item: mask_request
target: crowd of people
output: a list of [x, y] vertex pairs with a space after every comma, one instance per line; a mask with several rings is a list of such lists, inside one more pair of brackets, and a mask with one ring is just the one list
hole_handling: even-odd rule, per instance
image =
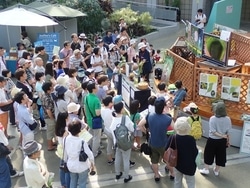
[[[182, 85], [182, 81], [178, 80], [173, 86], [177, 89], [173, 92], [169, 92], [166, 83], [160, 83], [156, 94], [148, 99], [148, 112], [145, 118], [139, 112], [140, 104], [139, 100], [132, 100], [127, 113], [121, 96], [116, 94], [120, 83], [116, 77], [120, 72], [120, 61], [131, 62], [135, 65], [143, 62], [141, 75], [145, 81], [149, 81], [149, 76], [153, 69], [153, 61], [158, 55], [144, 37], [140, 42], [130, 38], [126, 30], [126, 24], [122, 18], [118, 35], [107, 30], [105, 37], [97, 39], [95, 46], [91, 46], [87, 41], [87, 36], [83, 33], [78, 36], [74, 32], [71, 36], [72, 41], [65, 41], [59, 54], [55, 54], [50, 60], [43, 46], [36, 47], [34, 56], [24, 49], [31, 46], [24, 38], [18, 62], [19, 68], [15, 71], [16, 84], [12, 80], [10, 71], [6, 69], [4, 57], [0, 63], [0, 101], [1, 143], [11, 150], [8, 142], [13, 136], [8, 134], [8, 125], [17, 127], [20, 132], [19, 147], [24, 152], [23, 172], [11, 172], [11, 162], [7, 154], [0, 157], [0, 169], [6, 169], [0, 172], [0, 187], [11, 187], [10, 178], [24, 175], [27, 186], [36, 188], [49, 186], [49, 182], [54, 174], [48, 171], [46, 165], [39, 162], [41, 145], [35, 141], [35, 134], [39, 131], [46, 131], [47, 143], [47, 152], [57, 152], [61, 186], [67, 188], [86, 187], [89, 170], [93, 176], [96, 170], [95, 162], [102, 153], [103, 145], [100, 140], [103, 133], [107, 136], [107, 165], [115, 165], [115, 179], [124, 178], [124, 183], [128, 182], [133, 178], [129, 173], [129, 168], [136, 164], [130, 158], [131, 152], [142, 149], [143, 135], [150, 135], [148, 141], [151, 151], [150, 156], [152, 169], [154, 173], [154, 180], [159, 183], [160, 177], [158, 166], [167, 148], [171, 146], [168, 141], [170, 137], [167, 133], [173, 129], [176, 133], [176, 143], [178, 151], [178, 164], [175, 168], [166, 163], [165, 171], [169, 173], [170, 179], [175, 181], [174, 186], [178, 188], [182, 187], [182, 176], [186, 175], [187, 183], [189, 188], [195, 187], [194, 175], [196, 168], [195, 160], [198, 152], [194, 136], [190, 134], [192, 122], [186, 118], [178, 118], [178, 112], [181, 102], [186, 99], [187, 91]], [[225, 166], [225, 150], [216, 153], [219, 141], [221, 150], [228, 139], [228, 135], [231, 124], [224, 107], [220, 105], [214, 111], [216, 115], [210, 118], [210, 136], [205, 151], [205, 168], [201, 170], [201, 174], [209, 174], [208, 165], [212, 165], [214, 157], [216, 157], [216, 166], [214, 170], [215, 175], [219, 175], [219, 166]], [[133, 140], [131, 147], [127, 149], [119, 147], [117, 134], [115, 134], [117, 127], [121, 126], [124, 117], [128, 133]], [[198, 106], [191, 106], [188, 111], [195, 117], [198, 112]], [[86, 141], [80, 136], [86, 130], [91, 136], [90, 140]], [[102, 127], [96, 128], [94, 120], [101, 118], [103, 123]], [[87, 160], [79, 160], [79, 155], [83, 150], [86, 155]], [[0, 46], [0, 56], [3, 56], [4, 49]], [[225, 122], [225, 127], [219, 128], [221, 122]]]

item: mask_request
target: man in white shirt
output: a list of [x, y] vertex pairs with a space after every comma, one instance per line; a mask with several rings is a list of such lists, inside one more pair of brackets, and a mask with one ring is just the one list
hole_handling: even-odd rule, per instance
[[7, 69], [6, 66], [6, 62], [4, 57], [5, 49], [2, 47], [0, 47], [0, 75], [2, 75], [2, 70]]
[[196, 16], [195, 17], [195, 24], [198, 28], [203, 29], [204, 29], [205, 24], [207, 21], [206, 15], [204, 14], [202, 9], [198, 9], [197, 12]]

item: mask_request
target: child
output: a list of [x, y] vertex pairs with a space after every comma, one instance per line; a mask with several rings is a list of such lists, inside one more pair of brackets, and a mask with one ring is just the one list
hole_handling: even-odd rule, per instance
[[198, 112], [198, 107], [195, 103], [191, 102], [188, 106], [183, 109], [183, 110], [191, 113], [191, 116], [188, 117], [188, 121], [191, 127], [190, 134], [192, 136], [197, 140], [201, 138], [202, 134], [202, 130], [201, 117], [197, 114]]
[[11, 73], [8, 69], [4, 69], [3, 71], [2, 69], [2, 76], [4, 76], [6, 80], [5, 90], [6, 92], [7, 100], [10, 99], [11, 99], [11, 94], [10, 94], [12, 89], [15, 87], [16, 87], [14, 83], [11, 79]]
[[107, 153], [108, 165], [110, 165], [114, 164], [113, 151], [112, 149], [113, 145], [113, 138], [112, 133], [110, 129], [111, 123], [112, 123], [112, 119], [113, 105], [113, 97], [108, 95], [102, 100], [102, 101], [104, 105], [101, 109], [101, 116], [103, 120], [104, 128], [104, 132], [107, 136], [108, 141], [107, 146]]
[[134, 146], [135, 148], [133, 149], [140, 149], [141, 143], [140, 145], [140, 141], [142, 136], [142, 131], [138, 128], [137, 127], [138, 122], [139, 124], [140, 118], [141, 120], [140, 113], [139, 114], [138, 110], [140, 106], [139, 100], [133, 100], [132, 102], [131, 100], [130, 107], [130, 118], [134, 124], [134, 129], [135, 129], [134, 133], [135, 141]]
[[173, 101], [174, 109], [174, 120], [176, 120], [178, 115], [178, 112], [180, 108], [181, 102], [184, 101], [187, 94], [187, 90], [186, 89], [182, 87], [182, 82], [183, 81], [179, 80], [175, 82], [175, 85], [177, 89], [178, 90], [174, 92], [174, 97]]
[[113, 70], [113, 82], [116, 90], [117, 89], [119, 88], [119, 69], [120, 69], [118, 65], [119, 65], [119, 63], [121, 62], [117, 61], [114, 63], [115, 67]]

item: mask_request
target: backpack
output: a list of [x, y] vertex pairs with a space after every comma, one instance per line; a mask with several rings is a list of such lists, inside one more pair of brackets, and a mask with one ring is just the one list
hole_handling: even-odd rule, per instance
[[125, 125], [125, 121], [126, 117], [124, 114], [122, 117], [121, 123], [117, 125], [115, 130], [114, 131], [114, 135], [115, 133], [117, 147], [125, 151], [126, 151], [132, 148], [133, 142], [134, 138], [133, 140], [133, 136], [132, 134]]
[[200, 118], [200, 117], [199, 115], [196, 119], [192, 116], [191, 115], [189, 119], [190, 121], [191, 119], [191, 123], [189, 120], [191, 126], [191, 128], [190, 135], [194, 137], [196, 140], [201, 138], [202, 136], [202, 128]]

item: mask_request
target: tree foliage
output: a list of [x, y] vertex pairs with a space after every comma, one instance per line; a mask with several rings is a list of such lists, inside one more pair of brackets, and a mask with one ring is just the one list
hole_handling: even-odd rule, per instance
[[128, 6], [115, 11], [109, 16], [112, 25], [117, 28], [118, 27], [120, 18], [123, 18], [125, 21], [128, 27], [128, 32], [130, 36], [139, 36], [144, 35], [150, 31], [152, 29], [150, 23], [151, 25], [152, 18], [149, 12], [145, 12], [140, 14], [137, 12], [132, 10], [129, 4]]

